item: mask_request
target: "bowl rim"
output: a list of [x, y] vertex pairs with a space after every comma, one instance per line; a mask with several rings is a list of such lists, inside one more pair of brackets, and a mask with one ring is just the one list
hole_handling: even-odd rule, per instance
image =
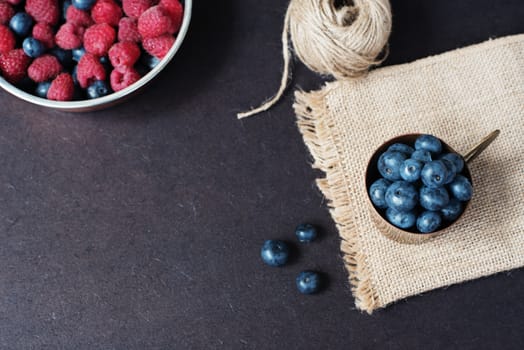
[[114, 104], [118, 101], [125, 99], [146, 85], [156, 77], [171, 61], [181, 46], [188, 31], [191, 20], [192, 12], [192, 0], [184, 0], [184, 13], [181, 27], [176, 37], [175, 42], [166, 55], [155, 67], [135, 83], [122, 90], [113, 93], [109, 95], [94, 99], [89, 99], [78, 101], [57, 101], [45, 99], [29, 93], [22, 90], [13, 85], [0, 76], [0, 87], [12, 95], [32, 104], [64, 111], [85, 111], [97, 109]]

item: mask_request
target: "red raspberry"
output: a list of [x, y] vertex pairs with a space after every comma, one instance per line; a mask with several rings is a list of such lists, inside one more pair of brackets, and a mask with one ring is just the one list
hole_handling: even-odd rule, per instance
[[61, 73], [62, 67], [58, 60], [55, 56], [49, 55], [47, 54], [37, 58], [32, 62], [27, 71], [29, 78], [36, 82], [42, 82], [53, 79]]
[[85, 11], [77, 9], [75, 6], [68, 6], [66, 13], [66, 21], [71, 23], [77, 26], [88, 27], [92, 25], [94, 23], [89, 13]]
[[138, 28], [140, 35], [144, 38], [151, 38], [160, 36], [164, 34], [174, 34], [174, 29], [173, 22], [164, 9], [159, 6], [153, 6], [143, 13], [138, 20]]
[[5, 24], [9, 23], [10, 19], [14, 16], [15, 12], [13, 8], [9, 3], [5, 2], [1, 1], [3, 2], [0, 2], [0, 24]]
[[74, 84], [72, 76], [68, 73], [61, 73], [53, 80], [51, 84], [47, 93], [47, 98], [51, 100], [62, 101], [69, 101], [73, 99], [74, 93]]
[[123, 89], [133, 84], [141, 78], [140, 74], [132, 67], [123, 67], [119, 68], [116, 68], [111, 72], [110, 77], [110, 81], [111, 87], [115, 92]]
[[137, 43], [141, 42], [141, 37], [138, 31], [137, 25], [137, 21], [135, 19], [124, 17], [119, 21], [118, 32], [118, 40], [123, 42], [124, 41], [129, 41]]
[[0, 54], [8, 53], [10, 51], [14, 49], [16, 44], [16, 40], [15, 36], [11, 30], [6, 26], [0, 24]]
[[48, 24], [46, 23], [40, 22], [42, 23], [38, 23], [33, 27], [32, 32], [33, 37], [38, 40], [42, 42], [47, 49], [49, 49], [55, 46], [54, 38], [55, 36], [53, 28]]
[[175, 38], [171, 35], [167, 34], [154, 38], [147, 38], [143, 40], [142, 44], [144, 49], [150, 54], [160, 59], [162, 59], [168, 52], [171, 47], [175, 41]]
[[105, 56], [116, 38], [116, 34], [115, 29], [106, 23], [100, 23], [92, 26], [87, 29], [84, 35], [84, 46], [87, 52], [100, 56]]
[[119, 5], [112, 0], [97, 0], [97, 1], [91, 10], [91, 15], [95, 23], [106, 23], [112, 26], [117, 26], [122, 15], [122, 11]]
[[140, 57], [141, 51], [139, 47], [136, 43], [130, 42], [120, 42], [113, 45], [109, 51], [109, 59], [113, 67], [117, 68], [126, 66], [128, 67], [132, 67]]
[[160, 0], [159, 6], [163, 8], [167, 12], [171, 19], [175, 28], [175, 32], [178, 32], [181, 26], [183, 18], [183, 7], [179, 0]]
[[26, 72], [27, 68], [31, 62], [31, 59], [26, 55], [22, 49], [16, 49], [0, 55], [0, 71], [5, 79], [11, 83], [16, 83], [26, 76]]
[[57, 25], [60, 15], [58, 0], [27, 0], [26, 2], [25, 9], [28, 14], [31, 15], [36, 22], [44, 22], [53, 25]]
[[106, 80], [106, 72], [103, 65], [99, 60], [98, 57], [90, 53], [87, 53], [82, 56], [77, 66], [77, 79], [79, 84], [82, 88], [86, 88], [90, 85], [96, 80]]
[[85, 30], [83, 27], [77, 26], [71, 23], [64, 23], [60, 28], [56, 34], [55, 39], [56, 45], [63, 49], [68, 50], [79, 48], [83, 42], [83, 37]]
[[154, 1], [152, 0], [122, 0], [122, 5], [124, 13], [129, 17], [134, 19], [138, 19], [142, 13], [146, 11], [146, 10], [154, 5]]

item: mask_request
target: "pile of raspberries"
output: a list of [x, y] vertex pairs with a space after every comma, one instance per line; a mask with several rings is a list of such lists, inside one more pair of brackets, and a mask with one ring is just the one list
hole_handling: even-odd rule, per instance
[[[167, 53], [173, 44], [182, 23], [183, 13], [183, 4], [178, 0], [107, 0], [0, 0], [0, 74], [10, 83], [28, 92], [51, 100], [66, 101], [96, 98], [124, 89], [137, 81], [160, 61]], [[27, 26], [26, 34], [21, 35], [21, 28]]]

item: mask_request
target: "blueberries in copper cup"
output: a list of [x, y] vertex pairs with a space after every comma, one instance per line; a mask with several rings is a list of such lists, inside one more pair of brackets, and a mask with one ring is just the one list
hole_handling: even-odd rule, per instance
[[387, 208], [388, 206], [385, 198], [386, 192], [391, 183], [390, 181], [382, 178], [380, 178], [373, 183], [370, 188], [369, 193], [370, 198], [373, 203], [376, 207], [383, 208]]
[[385, 200], [388, 207], [401, 212], [408, 212], [414, 209], [418, 202], [418, 192], [414, 185], [405, 181], [397, 181], [390, 185], [386, 191]]
[[387, 151], [381, 155], [378, 161], [378, 170], [383, 177], [388, 180], [392, 181], [396, 181], [401, 179], [400, 174], [400, 168], [403, 163], [407, 158], [408, 156], [404, 153], [396, 151]]
[[266, 240], [263, 245], [260, 252], [262, 260], [268, 265], [276, 267], [283, 266], [288, 261], [289, 255], [289, 249], [286, 243], [282, 241], [278, 240]]
[[424, 211], [418, 217], [416, 222], [417, 228], [420, 232], [425, 233], [430, 233], [436, 231], [441, 225], [442, 220], [440, 214], [434, 211]]

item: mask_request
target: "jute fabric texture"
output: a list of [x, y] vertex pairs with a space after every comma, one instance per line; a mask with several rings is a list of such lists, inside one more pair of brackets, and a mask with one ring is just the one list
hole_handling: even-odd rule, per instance
[[[377, 69], [360, 79], [335, 81], [316, 92], [297, 92], [295, 106], [299, 129], [314, 159], [313, 166], [325, 172], [325, 176], [316, 182], [327, 199], [341, 238], [341, 247], [357, 307], [370, 313], [395, 301], [433, 289], [524, 266], [524, 35], [515, 35], [486, 42], [406, 64]], [[400, 244], [384, 237], [371, 221], [364, 177], [368, 160], [374, 151], [385, 141], [401, 134], [426, 133], [437, 135], [459, 152], [464, 153], [496, 128], [502, 132], [489, 148], [470, 164], [475, 193], [464, 218], [447, 233], [421, 245]]]

